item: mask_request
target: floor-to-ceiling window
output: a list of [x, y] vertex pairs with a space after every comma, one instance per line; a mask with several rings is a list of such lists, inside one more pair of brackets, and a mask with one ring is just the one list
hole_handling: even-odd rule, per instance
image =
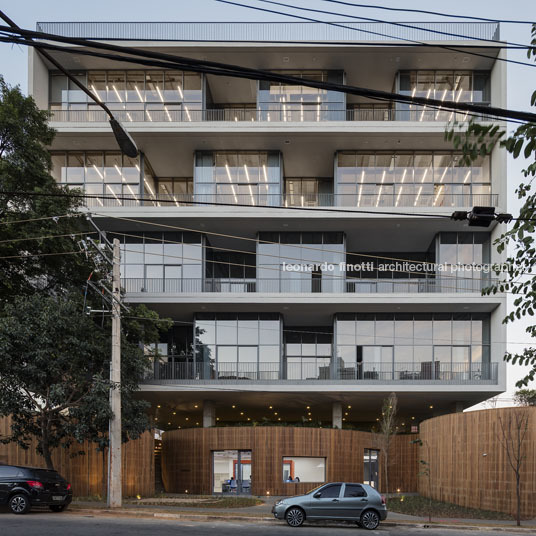
[[196, 316], [195, 325], [196, 362], [203, 367], [203, 377], [207, 379], [241, 379], [262, 380], [279, 379], [280, 375], [281, 347], [281, 320], [278, 313], [222, 313], [214, 314], [204, 313]]
[[222, 152], [197, 152], [195, 161], [194, 186], [195, 199], [200, 202], [211, 202], [227, 204], [277, 206], [281, 205], [282, 183], [282, 167], [281, 156], [279, 152], [249, 151], [235, 152], [226, 151]]
[[182, 292], [202, 292], [204, 261], [203, 236], [197, 233], [179, 232], [131, 232], [114, 235], [121, 240], [121, 272], [122, 284], [127, 292], [169, 293]]
[[[269, 81], [260, 81], [259, 84], [257, 104], [261, 120], [266, 121], [300, 122], [305, 121], [320, 121], [333, 120], [342, 121], [346, 120], [346, 97], [344, 93], [291, 84]], [[319, 82], [344, 83], [344, 72], [337, 71], [305, 70], [307, 71], [278, 71], [282, 74]]]
[[490, 347], [489, 314], [463, 313], [446, 313], [348, 314], [337, 314], [335, 323], [336, 337], [336, 351], [339, 377], [343, 379], [396, 380], [440, 380], [449, 381], [490, 379]]
[[331, 327], [286, 327], [284, 331], [285, 351], [286, 379], [295, 379], [299, 380], [310, 379], [331, 379], [332, 349], [332, 344], [333, 336]]
[[107, 151], [71, 151], [67, 152], [55, 152], [51, 153], [52, 165], [52, 175], [58, 183], [64, 184], [72, 188], [79, 188], [91, 197], [85, 200], [87, 206], [131, 206], [139, 203], [141, 196], [141, 184], [140, 157], [131, 158], [119, 152]]
[[[117, 118], [124, 122], [143, 121], [153, 122], [198, 121], [202, 119], [203, 81], [202, 74], [183, 71], [151, 70], [92, 70], [75, 74], [78, 80], [92, 92], [98, 100], [107, 104]], [[50, 87], [49, 96], [50, 108], [59, 120], [87, 120], [92, 121], [107, 120], [106, 113], [90, 98], [62, 74], [53, 72], [50, 76]]]
[[[415, 70], [413, 71], [401, 71], [397, 77], [398, 91], [403, 95], [428, 98], [441, 101], [477, 103], [483, 105], [489, 105], [491, 100], [490, 91], [490, 71], [452, 70]], [[432, 108], [424, 106], [402, 103], [398, 103], [396, 109], [396, 119], [412, 121], [462, 121], [472, 118], [465, 112], [457, 112], [443, 109], [439, 106]]]
[[343, 151], [336, 156], [335, 185], [336, 203], [340, 206], [369, 207], [413, 207], [417, 206], [438, 207], [463, 207], [477, 205], [492, 206], [491, 188], [490, 156], [478, 157], [470, 167], [462, 166], [461, 153], [445, 151], [393, 152], [371, 152], [367, 153]]
[[257, 287], [259, 292], [291, 293], [296, 292], [335, 292], [339, 293], [344, 291], [345, 279], [344, 269], [345, 255], [344, 234], [337, 232], [312, 232], [308, 233], [290, 232], [260, 232], [257, 248]]

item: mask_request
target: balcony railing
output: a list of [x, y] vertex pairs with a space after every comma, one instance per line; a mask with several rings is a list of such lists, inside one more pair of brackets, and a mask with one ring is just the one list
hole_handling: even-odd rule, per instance
[[407, 293], [411, 294], [434, 293], [481, 293], [482, 289], [490, 286], [493, 282], [489, 278], [479, 279], [460, 276], [436, 276], [432, 274], [426, 277], [389, 279], [383, 278], [351, 278], [336, 277], [321, 279], [295, 279], [215, 278], [196, 279], [192, 278], [176, 279], [122, 278], [122, 286], [127, 293], [173, 294], [224, 293], [240, 294], [251, 293], [284, 294], [331, 293], [337, 294], [384, 293]]
[[317, 365], [309, 363], [285, 363], [282, 369], [278, 363], [224, 363], [217, 366], [211, 363], [203, 363], [185, 362], [185, 357], [160, 357], [155, 361], [152, 369], [148, 371], [145, 383], [198, 380], [226, 382], [243, 381], [278, 382], [285, 381], [328, 381], [407, 384], [407, 383], [472, 384], [496, 384], [498, 377], [498, 363], [457, 363], [433, 361], [410, 363], [356, 363], [349, 366]]
[[[392, 193], [385, 193], [386, 188], [384, 184], [382, 190], [378, 185], [378, 190], [374, 193], [360, 194], [335, 194], [329, 193], [307, 194], [200, 194], [152, 194], [146, 193], [142, 195], [134, 194], [122, 194], [116, 197], [108, 193], [104, 196], [86, 198], [85, 202], [87, 207], [126, 207], [149, 206], [165, 208], [187, 206], [203, 206], [212, 204], [282, 207], [342, 207], [346, 209], [368, 207], [427, 207], [434, 208], [451, 207], [498, 206], [498, 194], [454, 194], [438, 192], [434, 194], [422, 194], [418, 193], [404, 194], [398, 190]], [[409, 185], [404, 186], [409, 189]]]
[[[114, 116], [123, 123], [139, 122], [168, 123], [215, 122], [325, 122], [330, 121], [339, 122], [386, 121], [425, 122], [466, 121], [469, 115], [464, 112], [453, 112], [445, 110], [438, 110], [417, 106], [409, 110], [399, 110], [379, 105], [369, 105], [348, 109], [323, 109], [321, 105], [288, 104], [284, 107], [271, 109], [257, 109], [253, 107], [208, 109], [172, 109], [164, 106], [160, 108], [146, 107], [142, 109], [113, 109]], [[65, 110], [51, 110], [51, 120], [55, 122], [107, 122], [109, 116], [101, 109], [67, 109]], [[480, 120], [491, 120], [486, 116], [481, 116]]]

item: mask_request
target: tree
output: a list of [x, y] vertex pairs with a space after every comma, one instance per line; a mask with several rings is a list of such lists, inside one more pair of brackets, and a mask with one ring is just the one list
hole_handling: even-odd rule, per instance
[[516, 392], [514, 396], [514, 400], [518, 406], [536, 406], [536, 390], [523, 389]]
[[[11, 435], [1, 438], [2, 443], [15, 442], [23, 448], [28, 448], [32, 439], [37, 438], [37, 450], [44, 458], [48, 468], [53, 469], [52, 450], [60, 446], [66, 447], [77, 441], [90, 440], [103, 449], [107, 444], [108, 422], [111, 416], [109, 397], [110, 388], [119, 388], [109, 382], [111, 335], [108, 318], [102, 326], [82, 313], [82, 298], [77, 294], [64, 294], [53, 296], [37, 292], [33, 296], [17, 298], [6, 306], [0, 322], [0, 415], [12, 417]], [[158, 336], [154, 321], [156, 314], [142, 308], [136, 312], [136, 319], [123, 321], [121, 382], [123, 439], [137, 438], [149, 425], [146, 410], [148, 403], [135, 397], [138, 385], [147, 369], [148, 360], [138, 342], [154, 341]], [[162, 322], [165, 330], [169, 324]]]
[[430, 462], [430, 448], [428, 442], [425, 440], [420, 439], [416, 439], [411, 441], [412, 444], [416, 444], [420, 446], [426, 448], [426, 459], [420, 459], [419, 462], [421, 466], [421, 470], [418, 475], [426, 477], [428, 485], [428, 518], [429, 522], [432, 522], [432, 480]]
[[[514, 301], [514, 309], [504, 318], [503, 323], [507, 324], [526, 316], [533, 317], [536, 310], [536, 276], [531, 274], [536, 273], [536, 246], [534, 235], [536, 220], [536, 193], [534, 189], [534, 180], [536, 176], [536, 124], [528, 123], [520, 126], [509, 136], [495, 124], [484, 125], [471, 121], [465, 130], [459, 129], [455, 126], [446, 132], [446, 139], [453, 141], [455, 147], [463, 149], [463, 157], [460, 165], [469, 165], [480, 156], [490, 154], [493, 148], [498, 145], [512, 155], [515, 159], [522, 155], [531, 162], [522, 172], [526, 180], [515, 189], [519, 199], [524, 200], [519, 216], [510, 229], [501, 235], [495, 242], [499, 253], [506, 252], [509, 247], [511, 252], [504, 264], [507, 268], [505, 272], [500, 266], [494, 271], [501, 280], [483, 290], [483, 294], [494, 294], [498, 292], [510, 292], [517, 296]], [[526, 347], [521, 353], [506, 352], [504, 360], [531, 368], [525, 377], [516, 383], [517, 387], [527, 386], [536, 376], [536, 347]], [[532, 47], [528, 51], [528, 57], [536, 57], [536, 25], [532, 25]], [[536, 324], [526, 327], [526, 332], [532, 337], [536, 337]], [[531, 106], [536, 105], [536, 90], [531, 97]]]
[[375, 435], [375, 442], [382, 455], [385, 483], [383, 487], [385, 493], [389, 493], [389, 454], [392, 441], [397, 432], [396, 426], [397, 406], [397, 398], [395, 393], [391, 393], [388, 398], [383, 401], [382, 408], [382, 414], [378, 426], [378, 430]]
[[521, 482], [522, 466], [526, 457], [524, 445], [528, 429], [529, 417], [528, 410], [509, 410], [505, 419], [499, 416], [500, 431], [497, 435], [497, 439], [506, 453], [507, 461], [515, 475], [516, 487], [516, 523], [519, 527], [521, 523]]
[[[0, 243], [0, 309], [16, 296], [32, 294], [37, 287], [50, 292], [67, 284], [81, 285], [95, 268], [91, 259], [87, 259], [84, 255], [70, 253], [78, 250], [76, 233], [88, 230], [86, 219], [77, 211], [81, 201], [66, 187], [58, 185], [50, 174], [51, 160], [47, 148], [53, 140], [54, 132], [47, 124], [48, 112], [39, 110], [32, 98], [23, 96], [19, 88], [10, 88], [0, 75], [0, 226], [2, 239]], [[53, 239], [49, 238], [32, 239], [52, 235], [64, 235]]]

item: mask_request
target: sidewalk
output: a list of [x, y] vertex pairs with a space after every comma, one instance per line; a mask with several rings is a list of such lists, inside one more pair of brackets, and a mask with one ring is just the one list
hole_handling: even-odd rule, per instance
[[[279, 497], [272, 497], [260, 505], [238, 508], [197, 508], [176, 506], [171, 504], [159, 505], [141, 503], [125, 504], [123, 508], [116, 510], [109, 510], [104, 502], [82, 501], [73, 501], [69, 511], [74, 514], [86, 515], [140, 517], [164, 519], [179, 519], [185, 521], [240, 521], [254, 523], [268, 523], [281, 524], [282, 522], [273, 518], [271, 511], [272, 506]], [[471, 530], [477, 530], [483, 527], [493, 528], [499, 531], [506, 530], [533, 534], [536, 528], [536, 519], [521, 522], [523, 527], [516, 527], [515, 521], [449, 518], [434, 518], [430, 525], [427, 518], [389, 512], [388, 518], [382, 525], [387, 526], [423, 527], [432, 525], [437, 528], [453, 528]], [[315, 526], [331, 526], [336, 525], [352, 527], [355, 525], [342, 522], [314, 522]]]

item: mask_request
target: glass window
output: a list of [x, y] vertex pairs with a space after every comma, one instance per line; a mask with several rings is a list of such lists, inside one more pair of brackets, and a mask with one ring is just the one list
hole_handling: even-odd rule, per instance
[[317, 492], [321, 498], [325, 499], [330, 498], [338, 498], [340, 494], [341, 486], [340, 484], [335, 484], [333, 485], [329, 485], [323, 488]]
[[[283, 469], [283, 482], [290, 482], [324, 483], [325, 479], [325, 473], [326, 459], [319, 457], [304, 457], [284, 456], [282, 461]], [[330, 491], [326, 491], [326, 495], [321, 495], [324, 497], [333, 496], [334, 498], [339, 496], [340, 492], [340, 485], [332, 485], [326, 487], [333, 488], [338, 488], [338, 492], [334, 489]]]
[[355, 484], [346, 484], [345, 487], [344, 496], [345, 498], [358, 497], [366, 497], [367, 495], [363, 487], [359, 485]]

